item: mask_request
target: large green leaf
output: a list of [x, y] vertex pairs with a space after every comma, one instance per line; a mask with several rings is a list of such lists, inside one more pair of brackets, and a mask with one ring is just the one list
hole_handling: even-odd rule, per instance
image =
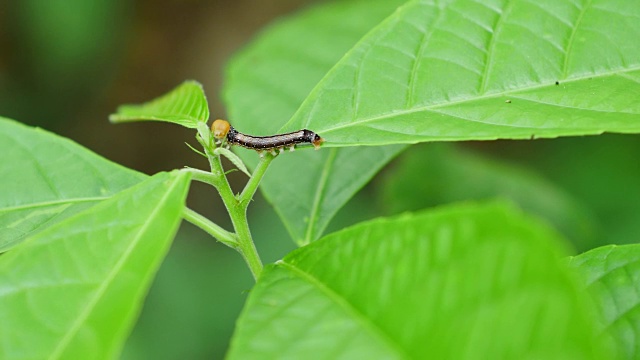
[[195, 81], [190, 80], [185, 82], [165, 95], [146, 103], [138, 105], [124, 105], [119, 107], [116, 113], [111, 115], [109, 119], [115, 123], [145, 120], [152, 120], [169, 122], [181, 125], [190, 128], [197, 128], [199, 123], [207, 122], [209, 115], [209, 110], [207, 101], [201, 84]]
[[[313, 87], [326, 73], [364, 34], [392, 12], [404, 0], [358, 0], [354, 1], [343, 1], [319, 6], [272, 26], [245, 50], [231, 61], [227, 70], [225, 88], [225, 100], [231, 122], [240, 131], [256, 135], [273, 135], [291, 117]], [[300, 244], [307, 243], [318, 238], [337, 211], [392, 158], [402, 150], [402, 146], [379, 148], [322, 149], [318, 152], [305, 150], [284, 154], [273, 162], [261, 185], [262, 191], [268, 201], [272, 203], [294, 240]], [[259, 157], [251, 151], [240, 149], [239, 154], [245, 162], [254, 167]]]
[[359, 42], [317, 86], [283, 129], [311, 128], [326, 137], [326, 146], [377, 145], [443, 140], [495, 139], [499, 138], [520, 139], [595, 134], [606, 132], [640, 132], [640, 45], [640, 2], [625, 0], [510, 0], [496, 0], [481, 2], [471, 0], [411, 1], [389, 17]]
[[585, 206], [567, 193], [532, 170], [514, 163], [503, 162], [443, 143], [432, 143], [416, 147], [402, 156], [392, 170], [388, 172], [379, 187], [384, 208], [391, 213], [418, 210], [433, 206], [467, 200], [480, 200], [497, 197], [506, 198], [518, 204], [523, 210], [545, 219], [575, 244], [579, 251], [593, 248], [595, 243], [595, 219]]
[[[640, 245], [631, 245], [619, 246], [611, 245], [595, 249], [570, 259], [570, 265], [578, 270], [583, 276], [586, 287], [590, 290], [593, 295], [601, 316], [600, 330], [603, 336], [613, 341], [617, 346], [619, 357], [623, 359], [636, 359], [640, 357], [640, 349], [638, 345], [640, 341]], [[614, 358], [613, 354], [610, 358]]]
[[0, 359], [111, 359], [117, 356], [137, 314], [153, 276], [170, 245], [181, 218], [189, 182], [189, 174], [178, 172], [162, 173], [30, 238], [19, 248], [0, 257]]
[[230, 359], [264, 358], [445, 359], [599, 359], [599, 344], [593, 342], [594, 330], [590, 309], [560, 259], [559, 240], [554, 232], [511, 208], [500, 204], [478, 205], [469, 204], [444, 208], [415, 215], [409, 214], [391, 219], [379, 219], [332, 234], [310, 245], [297, 250], [265, 270], [252, 291], [238, 323], [229, 355]]
[[69, 140], [37, 128], [31, 128], [5, 118], [0, 118], [0, 149], [3, 159], [0, 169], [0, 235], [0, 251], [5, 251], [30, 236], [117, 193], [143, 180], [146, 176], [111, 162], [97, 155]]

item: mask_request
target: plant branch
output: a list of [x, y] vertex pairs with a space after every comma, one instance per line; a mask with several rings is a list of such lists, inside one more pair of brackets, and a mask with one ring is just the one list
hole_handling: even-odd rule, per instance
[[236, 233], [237, 244], [236, 248], [243, 257], [249, 268], [255, 280], [257, 280], [263, 268], [259, 255], [252, 239], [247, 220], [246, 211], [246, 206], [243, 206], [234, 195], [225, 175], [219, 156], [214, 155], [209, 149], [204, 148], [208, 156], [211, 168], [213, 184], [217, 189], [229, 214]]
[[192, 179], [200, 182], [216, 186], [216, 181], [215, 177], [211, 173], [201, 170], [193, 168], [187, 167], [183, 169], [180, 171], [188, 172], [192, 175]]
[[271, 162], [275, 157], [270, 154], [265, 154], [258, 164], [251, 177], [245, 186], [242, 192], [238, 198], [239, 203], [246, 208], [253, 197], [265, 173]]
[[[195, 169], [188, 169], [195, 180], [202, 181], [211, 184], [217, 189], [228, 212], [235, 230], [233, 247], [240, 252], [248, 266], [255, 280], [257, 280], [262, 272], [263, 266], [251, 235], [247, 220], [247, 206], [254, 194], [260, 181], [272, 159], [269, 155], [262, 159], [240, 196], [235, 196], [230, 186], [220, 160], [220, 156], [215, 153], [215, 145], [208, 127], [204, 123], [199, 125], [197, 138], [204, 149], [211, 167], [211, 174]], [[212, 231], [211, 225], [201, 220], [200, 224], [210, 225], [205, 231]], [[216, 235], [212, 235], [220, 240]]]
[[238, 243], [236, 239], [236, 235], [232, 233], [225, 230], [221, 227], [200, 214], [190, 209], [185, 207], [183, 214], [183, 218], [187, 221], [203, 230], [215, 238], [222, 243], [232, 248], [237, 249]]

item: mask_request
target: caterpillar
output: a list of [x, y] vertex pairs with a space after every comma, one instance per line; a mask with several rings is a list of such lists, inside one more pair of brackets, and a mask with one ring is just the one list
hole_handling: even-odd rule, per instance
[[246, 148], [255, 150], [262, 155], [263, 151], [269, 152], [275, 155], [277, 150], [281, 152], [288, 147], [290, 151], [294, 151], [296, 145], [307, 143], [313, 145], [317, 151], [324, 140], [314, 132], [306, 129], [300, 130], [294, 132], [263, 137], [247, 135], [240, 132], [233, 128], [228, 121], [219, 119], [213, 122], [211, 129], [217, 142], [221, 143], [225, 141], [229, 145], [238, 145]]

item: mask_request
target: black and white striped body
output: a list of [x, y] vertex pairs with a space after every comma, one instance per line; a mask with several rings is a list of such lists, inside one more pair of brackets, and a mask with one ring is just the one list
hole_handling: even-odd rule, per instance
[[292, 150], [296, 145], [308, 143], [317, 148], [323, 140], [320, 137], [312, 131], [305, 129], [289, 133], [262, 137], [243, 134], [239, 132], [232, 127], [230, 127], [226, 137], [228, 143], [259, 151], [274, 151], [278, 149], [290, 148]]

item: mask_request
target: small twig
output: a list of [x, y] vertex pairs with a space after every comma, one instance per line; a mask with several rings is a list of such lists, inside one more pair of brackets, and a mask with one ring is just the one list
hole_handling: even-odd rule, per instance
[[187, 221], [200, 228], [215, 238], [222, 243], [232, 248], [237, 249], [238, 247], [238, 243], [236, 239], [236, 235], [232, 233], [225, 230], [221, 227], [200, 214], [190, 209], [185, 207], [183, 214], [183, 218]]

